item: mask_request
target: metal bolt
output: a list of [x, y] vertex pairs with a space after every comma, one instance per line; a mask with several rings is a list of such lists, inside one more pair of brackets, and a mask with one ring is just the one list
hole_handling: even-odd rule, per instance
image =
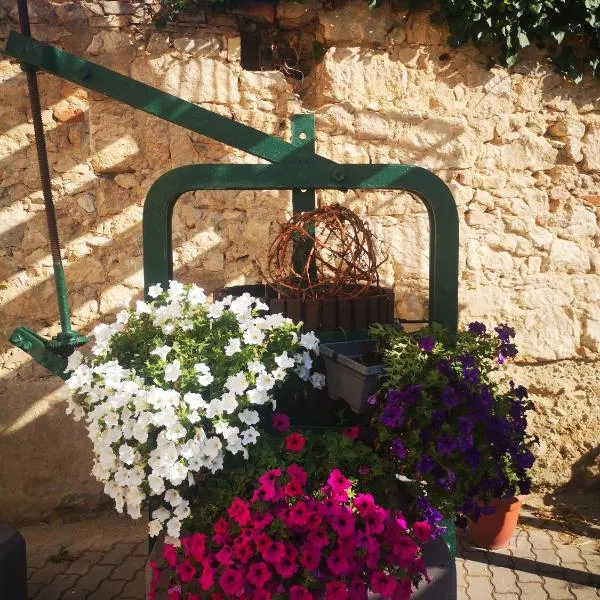
[[24, 341], [26, 342], [22, 343], [21, 348], [25, 351], [27, 351], [31, 349], [32, 347], [32, 343], [28, 341]]
[[14, 343], [16, 345], [20, 345], [23, 341], [23, 339], [21, 335], [19, 334], [17, 334], [12, 337], [12, 343]]
[[85, 66], [80, 67], [80, 68], [78, 72], [79, 76], [83, 79], [87, 79], [91, 76], [91, 72], [89, 68], [89, 67]]
[[343, 172], [338, 170], [334, 170], [332, 175], [334, 180], [338, 182], [340, 182], [344, 180], [345, 178], [345, 176]]

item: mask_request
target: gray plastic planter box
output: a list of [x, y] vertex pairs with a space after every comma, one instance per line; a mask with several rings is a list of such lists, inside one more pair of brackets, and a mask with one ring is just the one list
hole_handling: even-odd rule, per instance
[[376, 343], [372, 340], [353, 341], [321, 344], [320, 351], [324, 358], [328, 393], [334, 399], [340, 398], [346, 401], [354, 412], [360, 414], [368, 411], [370, 407], [367, 401], [369, 397], [377, 391], [380, 377], [383, 372], [383, 365], [366, 366], [359, 361], [360, 357], [373, 351]]

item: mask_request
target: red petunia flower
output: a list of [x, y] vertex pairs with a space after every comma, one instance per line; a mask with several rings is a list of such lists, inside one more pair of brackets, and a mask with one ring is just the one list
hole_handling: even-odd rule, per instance
[[292, 433], [286, 437], [285, 444], [286, 450], [293, 452], [300, 452], [304, 447], [306, 441], [304, 437], [299, 433]]

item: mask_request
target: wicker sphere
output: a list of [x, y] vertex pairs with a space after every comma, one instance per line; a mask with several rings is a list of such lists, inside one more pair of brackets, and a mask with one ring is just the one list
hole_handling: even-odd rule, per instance
[[315, 300], [336, 297], [354, 298], [371, 293], [379, 286], [378, 268], [383, 261], [378, 262], [374, 237], [367, 224], [360, 219], [356, 213], [337, 204], [318, 208], [314, 211], [297, 213], [287, 222], [283, 224], [269, 251], [267, 281], [285, 297]]

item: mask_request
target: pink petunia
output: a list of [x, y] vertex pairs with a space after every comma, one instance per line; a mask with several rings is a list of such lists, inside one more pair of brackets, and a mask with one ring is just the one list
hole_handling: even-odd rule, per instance
[[330, 542], [330, 540], [325, 529], [320, 528], [308, 534], [308, 540], [309, 544], [313, 545], [320, 548], [327, 546]]
[[365, 531], [367, 535], [380, 534], [385, 530], [386, 511], [378, 507], [374, 507], [364, 512], [362, 516], [365, 524]]
[[188, 537], [183, 542], [187, 541], [187, 548], [188, 552], [195, 560], [199, 562], [203, 560], [205, 556], [206, 550], [206, 536], [201, 533], [196, 533]]
[[407, 522], [404, 516], [401, 512], [400, 512], [396, 514], [395, 519], [394, 519], [396, 524], [402, 531], [406, 531], [407, 529]]
[[219, 584], [224, 593], [232, 596], [236, 595], [242, 587], [244, 582], [242, 573], [238, 570], [230, 568], [224, 570], [219, 578]]
[[331, 527], [341, 536], [348, 536], [353, 534], [355, 530], [355, 519], [353, 514], [348, 510], [341, 510], [331, 516], [330, 521]]
[[325, 591], [325, 600], [347, 600], [348, 596], [347, 588], [345, 584], [341, 582], [331, 582], [326, 584]]
[[431, 536], [431, 528], [430, 524], [426, 521], [418, 521], [413, 524], [412, 532], [415, 538], [417, 538], [422, 544], [426, 544], [430, 540]]
[[307, 473], [303, 468], [296, 464], [292, 464], [287, 467], [286, 472], [290, 478], [299, 481], [302, 486], [306, 484], [308, 477]]
[[391, 599], [397, 586], [397, 580], [392, 576], [381, 571], [377, 571], [371, 575], [370, 584], [371, 589], [374, 593], [382, 595], [385, 599]]
[[357, 577], [351, 580], [348, 592], [349, 600], [367, 600], [368, 596], [368, 590], [367, 586], [361, 577]]
[[303, 495], [304, 491], [302, 485], [299, 480], [293, 479], [287, 483], [284, 489], [285, 494], [290, 497], [298, 497]]
[[347, 428], [343, 430], [342, 435], [351, 439], [352, 440], [357, 440], [360, 434], [360, 428], [357, 426], [353, 426], [351, 427], [347, 427]]
[[278, 468], [268, 471], [259, 477], [258, 481], [260, 485], [268, 485], [273, 486], [277, 481], [282, 474], [282, 470]]
[[209, 561], [205, 560], [202, 564], [202, 573], [198, 581], [202, 590], [207, 591], [213, 586], [214, 582], [214, 572], [211, 566]]
[[222, 565], [227, 566], [231, 564], [232, 560], [232, 550], [230, 546], [224, 545], [215, 555], [216, 560]]
[[279, 541], [271, 541], [268, 545], [261, 550], [261, 554], [264, 560], [272, 564], [276, 564], [282, 560], [285, 554], [285, 548], [283, 543]]
[[333, 500], [346, 501], [348, 498], [348, 490], [351, 486], [351, 482], [337, 469], [333, 469], [330, 474], [327, 480], [327, 483], [331, 491]]
[[296, 585], [291, 587], [289, 591], [290, 593], [290, 600], [313, 600], [313, 594], [304, 587], [302, 586]]
[[362, 493], [355, 496], [353, 503], [354, 506], [361, 515], [376, 505], [373, 496], [370, 494], [362, 494]]
[[196, 574], [196, 569], [188, 558], [177, 566], [176, 571], [178, 577], [181, 582], [185, 583], [189, 583], [193, 579]]
[[181, 587], [179, 586], [175, 586], [171, 588], [170, 588], [167, 593], [168, 597], [168, 600], [182, 600], [182, 596]]
[[270, 513], [266, 512], [261, 513], [256, 511], [252, 516], [251, 525], [256, 530], [261, 530], [265, 528], [272, 523], [273, 517]]
[[221, 518], [215, 522], [213, 526], [213, 530], [216, 536], [227, 536], [229, 533], [229, 523], [223, 518]]
[[176, 549], [173, 545], [169, 544], [165, 544], [163, 548], [163, 557], [166, 561], [169, 567], [173, 568], [177, 561], [177, 553]]
[[397, 585], [392, 596], [393, 600], [409, 600], [411, 596], [412, 592], [412, 587], [410, 578], [405, 578], [397, 582]]
[[349, 564], [347, 560], [345, 555], [338, 550], [336, 550], [327, 557], [326, 563], [328, 568], [333, 575], [337, 577], [347, 575], [349, 571]]
[[230, 517], [239, 525], [243, 527], [247, 525], [250, 519], [250, 512], [249, 507], [247, 503], [241, 499], [236, 497], [230, 506], [227, 510]]
[[307, 522], [310, 515], [310, 512], [305, 502], [299, 501], [290, 508], [289, 513], [289, 518], [290, 522], [293, 526], [300, 527], [304, 526]]
[[300, 554], [300, 563], [305, 570], [310, 572], [315, 571], [318, 569], [321, 559], [321, 551], [319, 548], [312, 546], [305, 546], [302, 550]]
[[408, 536], [404, 535], [394, 539], [392, 550], [393, 557], [401, 566], [405, 566], [413, 560], [418, 555], [419, 547], [413, 539]]
[[275, 570], [282, 578], [287, 579], [291, 578], [298, 570], [299, 566], [297, 562], [296, 557], [289, 554], [285, 554], [275, 565]]
[[252, 497], [251, 502], [254, 503], [258, 501], [271, 502], [275, 500], [277, 496], [277, 494], [275, 486], [271, 484], [264, 484], [254, 490]]
[[272, 573], [266, 563], [261, 562], [251, 564], [248, 570], [247, 577], [248, 582], [252, 585], [258, 588], [262, 588], [266, 583], [272, 577]]

